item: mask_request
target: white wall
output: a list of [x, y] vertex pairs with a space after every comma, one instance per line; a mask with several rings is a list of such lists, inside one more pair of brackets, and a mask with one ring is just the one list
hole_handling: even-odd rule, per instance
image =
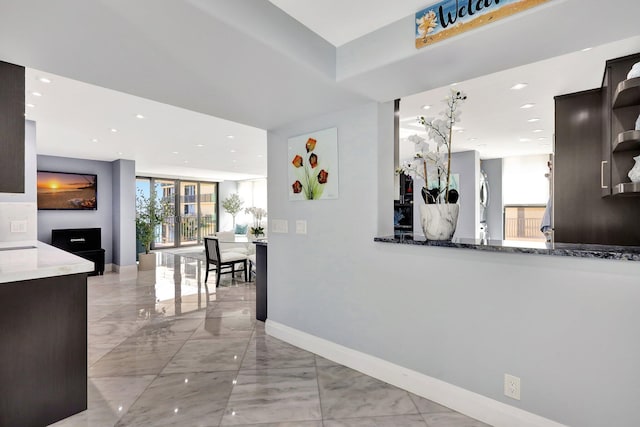
[[[269, 181], [269, 217], [288, 220], [291, 231], [296, 218], [308, 220], [308, 235], [270, 233], [268, 276], [269, 320], [382, 359], [513, 406], [568, 425], [583, 426], [637, 426], [640, 373], [637, 364], [640, 354], [637, 326], [640, 322], [640, 263], [545, 256], [491, 253], [456, 249], [401, 245], [372, 242], [378, 231], [386, 235], [392, 222], [393, 178], [392, 105], [369, 105], [308, 120], [268, 131]], [[340, 199], [289, 203], [287, 196], [287, 137], [334, 126], [338, 127]], [[518, 402], [503, 396], [503, 373], [519, 376], [522, 381], [522, 400]]]
[[547, 165], [550, 156], [544, 155], [538, 155], [511, 157], [507, 157], [503, 159], [503, 201], [505, 205], [531, 205], [535, 204], [546, 205], [549, 198], [549, 181], [544, 175], [549, 172]]
[[[236, 224], [243, 225], [251, 225], [253, 220], [252, 216], [244, 213], [244, 209], [253, 206], [267, 209], [267, 178], [237, 181], [225, 181], [219, 183], [219, 202], [221, 202], [233, 193], [237, 193], [244, 202], [241, 210], [236, 217]], [[233, 217], [220, 205], [219, 211], [220, 217], [220, 223], [219, 230], [224, 231], [233, 229]], [[266, 219], [263, 222], [263, 226], [267, 226]]]
[[486, 217], [490, 239], [499, 240], [503, 239], [504, 224], [503, 209], [503, 192], [502, 188], [503, 182], [503, 158], [483, 160], [480, 167], [486, 172], [489, 191], [489, 198], [486, 210]]
[[[268, 213], [267, 197], [267, 181], [266, 177], [261, 179], [238, 181], [238, 193], [245, 203], [243, 208], [254, 207], [264, 208]], [[245, 214], [244, 208], [237, 218], [237, 224], [247, 224], [251, 227], [253, 224], [253, 217], [249, 214]], [[264, 218], [262, 221], [262, 226], [268, 231], [268, 218]]]

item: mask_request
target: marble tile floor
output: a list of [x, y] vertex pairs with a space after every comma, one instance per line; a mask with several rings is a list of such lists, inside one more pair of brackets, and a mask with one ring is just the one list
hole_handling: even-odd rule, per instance
[[158, 269], [128, 279], [115, 274], [89, 278], [88, 325], [88, 410], [53, 424], [57, 427], [86, 426], [193, 426], [334, 427], [474, 427], [487, 425], [466, 416], [266, 335], [263, 323], [255, 320], [255, 286], [224, 274], [220, 288], [203, 286], [204, 270], [201, 262], [180, 255], [160, 254]]

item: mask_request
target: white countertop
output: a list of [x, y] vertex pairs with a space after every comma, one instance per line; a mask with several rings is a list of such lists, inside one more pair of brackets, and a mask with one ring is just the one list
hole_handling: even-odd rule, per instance
[[93, 271], [94, 267], [93, 262], [77, 256], [39, 241], [20, 241], [18, 242], [0, 242], [0, 283], [4, 283], [41, 278], [73, 274]]

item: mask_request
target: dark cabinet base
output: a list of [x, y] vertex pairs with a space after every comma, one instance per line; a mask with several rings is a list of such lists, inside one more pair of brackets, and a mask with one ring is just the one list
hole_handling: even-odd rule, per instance
[[91, 275], [103, 275], [105, 267], [105, 249], [97, 249], [95, 250], [91, 250], [71, 252], [76, 255], [94, 262], [94, 271], [88, 274]]
[[0, 413], [0, 426], [42, 427], [87, 409], [87, 274], [78, 274], [0, 284], [0, 299], [3, 303], [3, 308], [0, 312]]
[[264, 244], [257, 244], [256, 247], [256, 319], [262, 321], [266, 321], [267, 317], [267, 246]]

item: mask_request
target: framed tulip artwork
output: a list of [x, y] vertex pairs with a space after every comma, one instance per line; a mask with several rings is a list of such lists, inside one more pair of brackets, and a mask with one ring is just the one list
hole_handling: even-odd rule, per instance
[[288, 174], [289, 200], [305, 200], [338, 199], [338, 161], [337, 128], [330, 128], [290, 138], [288, 142]]

